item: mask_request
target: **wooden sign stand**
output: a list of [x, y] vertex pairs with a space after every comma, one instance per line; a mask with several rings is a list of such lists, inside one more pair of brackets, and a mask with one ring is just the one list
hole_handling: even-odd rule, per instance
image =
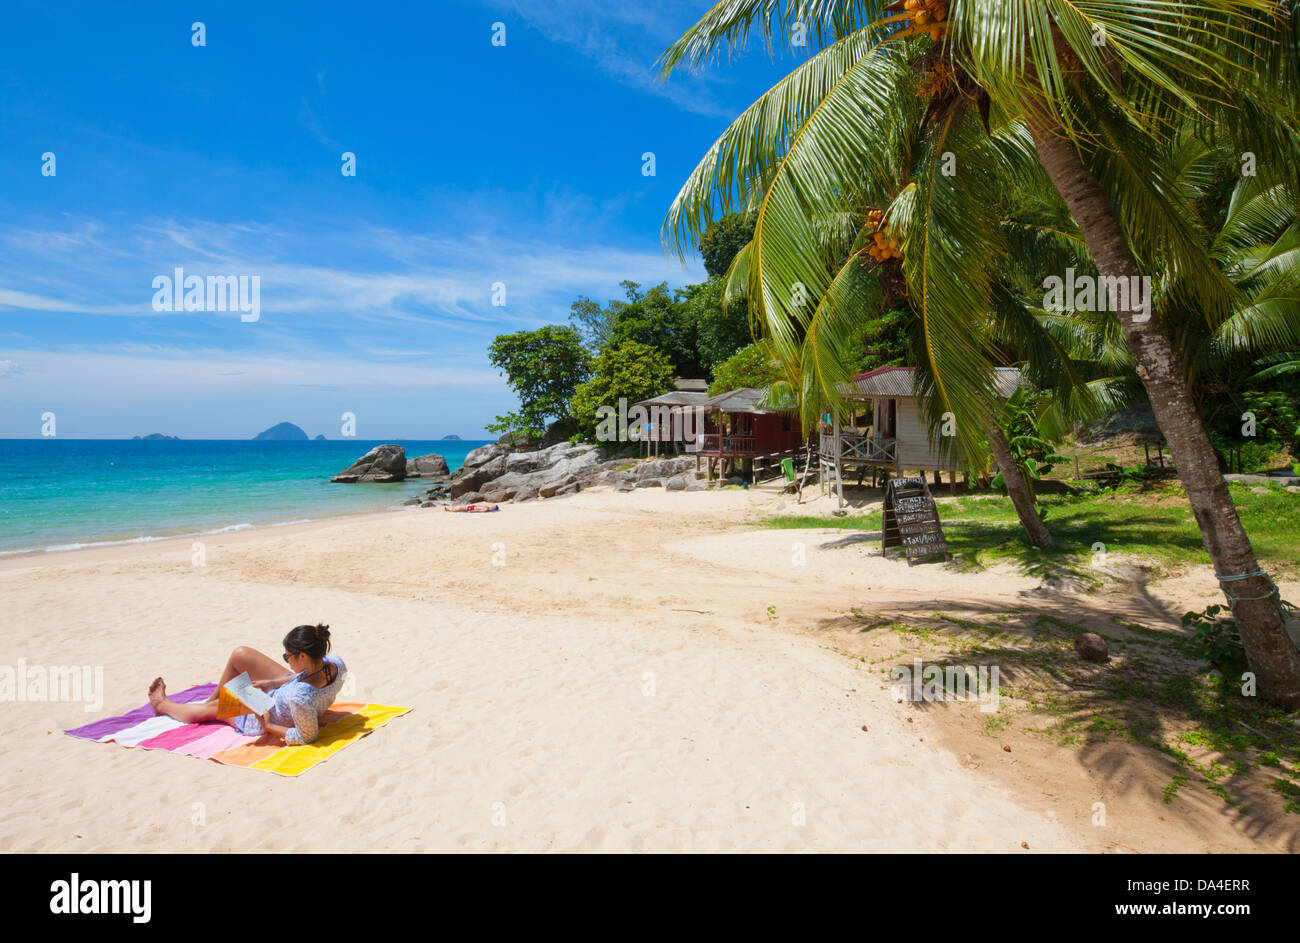
[[940, 555], [946, 560], [950, 557], [935, 504], [924, 475], [917, 477], [904, 477], [891, 479], [886, 488], [883, 509], [882, 536], [882, 555], [891, 547], [902, 547], [910, 566], [915, 564], [919, 558]]

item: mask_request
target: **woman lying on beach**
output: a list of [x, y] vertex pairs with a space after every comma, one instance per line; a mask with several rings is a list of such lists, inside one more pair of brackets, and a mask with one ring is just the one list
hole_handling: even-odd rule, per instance
[[335, 701], [348, 669], [337, 655], [328, 656], [330, 633], [327, 625], [300, 625], [288, 633], [283, 640], [284, 660], [294, 673], [285, 675], [271, 657], [248, 647], [240, 646], [231, 653], [214, 692], [206, 702], [180, 705], [167, 698], [164, 681], [160, 676], [149, 687], [149, 701], [157, 714], [164, 714], [185, 723], [218, 720], [218, 690], [228, 682], [246, 671], [256, 688], [273, 693], [273, 706], [260, 717], [248, 714], [223, 719], [244, 734], [254, 736], [268, 733], [290, 746], [311, 743], [318, 735], [320, 718]]
[[466, 513], [486, 513], [499, 510], [498, 504], [469, 504], [460, 506], [446, 505], [442, 506], [444, 511]]

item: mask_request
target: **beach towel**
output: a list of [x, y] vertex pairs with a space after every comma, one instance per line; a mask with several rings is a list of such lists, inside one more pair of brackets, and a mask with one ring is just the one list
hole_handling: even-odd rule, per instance
[[[164, 751], [213, 760], [226, 765], [265, 771], [288, 777], [296, 777], [398, 716], [409, 712], [411, 708], [369, 703], [336, 703], [322, 717], [319, 735], [313, 743], [295, 746], [282, 745], [270, 735], [246, 736], [224, 722], [185, 723], [155, 713], [148, 703], [121, 716], [107, 718], [64, 732], [74, 737], [99, 742], [115, 742], [123, 746]], [[216, 688], [216, 684], [203, 684], [170, 696], [176, 703], [191, 703], [205, 701]]]

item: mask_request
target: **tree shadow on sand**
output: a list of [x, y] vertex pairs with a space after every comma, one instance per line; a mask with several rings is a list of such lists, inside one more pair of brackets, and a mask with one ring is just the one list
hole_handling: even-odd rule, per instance
[[[878, 611], [822, 620], [812, 631], [854, 657], [875, 654], [895, 641], [907, 652], [888, 655], [882, 668], [913, 667], [915, 656], [940, 669], [943, 695], [939, 700], [911, 700], [914, 708], [928, 712], [959, 707], [950, 680], [967, 667], [998, 667], [1000, 686], [998, 718], [984, 725], [1012, 725], [1021, 732], [1072, 749], [1080, 764], [1094, 773], [1137, 789], [1163, 775], [1165, 802], [1178, 801], [1179, 791], [1191, 785], [1218, 797], [1213, 806], [1239, 832], [1254, 839], [1281, 825], [1294, 827], [1285, 840], [1292, 851], [1300, 850], [1300, 729], [1283, 712], [1242, 694], [1240, 682], [1211, 675], [1190, 634], [1179, 625], [1177, 615], [1149, 595], [1085, 597], [1050, 591], [1024, 595], [1020, 604], [999, 606], [972, 599], [935, 600], [936, 609], [918, 609], [915, 603], [882, 604]], [[1102, 665], [1084, 661], [1075, 653], [1074, 642], [1082, 632], [1095, 632], [1107, 639], [1112, 657]]]

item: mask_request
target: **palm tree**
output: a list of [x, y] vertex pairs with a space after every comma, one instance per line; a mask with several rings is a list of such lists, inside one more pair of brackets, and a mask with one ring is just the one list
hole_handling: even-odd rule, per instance
[[[1176, 278], [1215, 326], [1240, 306], [1240, 291], [1213, 261], [1194, 222], [1179, 210], [1178, 181], [1167, 160], [1167, 143], [1184, 127], [1249, 158], [1250, 170], [1271, 183], [1300, 181], [1300, 121], [1296, 107], [1300, 77], [1293, 0], [1204, 0], [1188, 3], [1105, 0], [910, 0], [887, 6], [877, 0], [722, 0], [663, 55], [664, 74], [682, 62], [701, 65], [722, 49], [739, 47], [756, 24], [767, 42], [790, 35], [796, 23], [824, 48], [745, 111], [718, 140], [685, 184], [669, 218], [668, 231], [680, 248], [709, 224], [715, 207], [736, 208], [755, 191], [764, 194], [747, 263], [748, 283], [782, 355], [790, 356], [808, 316], [785, 294], [807, 276], [806, 295], [816, 300], [835, 288], [820, 272], [833, 271], [834, 249], [852, 243], [852, 207], [867, 197], [902, 226], [903, 277], [922, 280], [927, 335], [937, 383], [957, 386], [957, 396], [938, 391], [952, 406], [987, 394], [978, 359], [960, 360], [981, 345], [960, 309], [987, 311], [996, 261], [995, 218], [959, 193], [988, 186], [964, 161], [980, 146], [962, 117], [972, 107], [1001, 132], [1023, 121], [1024, 138], [1073, 218], [1102, 282], [1175, 463], [1237, 624], [1262, 696], [1284, 707], [1300, 707], [1300, 655], [1285, 633], [1276, 589], [1255, 559], [1187, 385], [1186, 371], [1166, 323], [1123, 286], [1141, 287], [1143, 274]], [[903, 92], [917, 69], [945, 82], [930, 94], [919, 158], [929, 164], [909, 194], [891, 187], [896, 167], [910, 167]], [[939, 161], [952, 154], [959, 174], [944, 178]], [[1020, 148], [1006, 148], [1006, 160], [1018, 164]], [[959, 247], [974, 257], [952, 257]]]

